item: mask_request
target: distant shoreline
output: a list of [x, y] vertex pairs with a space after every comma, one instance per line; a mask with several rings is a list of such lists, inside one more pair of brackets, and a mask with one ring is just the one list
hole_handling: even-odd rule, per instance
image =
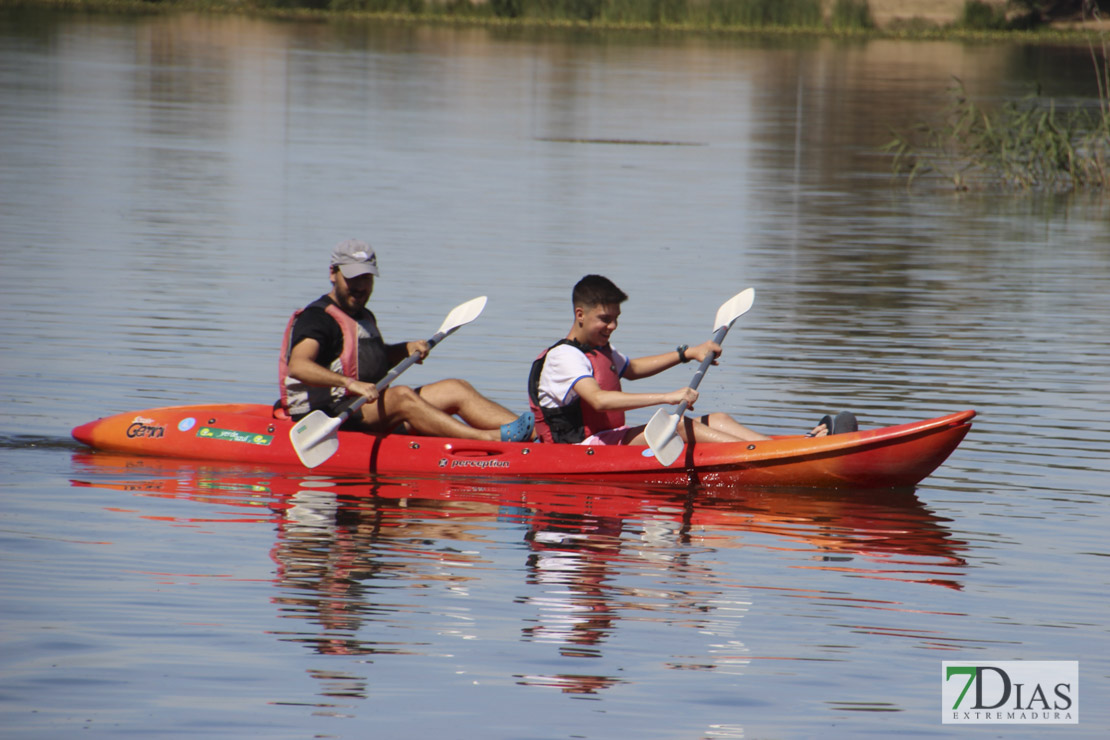
[[[344, 18], [369, 21], [376, 20], [396, 23], [533, 28], [561, 28], [606, 31], [641, 31], [757, 35], [811, 35], [832, 37], [885, 38], [912, 40], [1019, 40], [1034, 43], [1074, 43], [1106, 40], [1110, 32], [1110, 19], [1099, 22], [1062, 21], [1031, 30], [974, 30], [954, 26], [959, 16], [953, 8], [963, 8], [963, 0], [870, 0], [876, 27], [868, 29], [838, 29], [816, 26], [712, 25], [693, 23], [648, 23], [499, 17], [478, 13], [452, 13], [443, 8], [442, 0], [428, 0], [429, 10], [419, 13], [380, 12], [324, 9], [260, 7], [233, 0], [0, 0], [0, 10], [30, 9], [96, 13], [154, 15], [174, 13], [193, 13], [326, 22]], [[486, 0], [470, 0], [477, 6]]]

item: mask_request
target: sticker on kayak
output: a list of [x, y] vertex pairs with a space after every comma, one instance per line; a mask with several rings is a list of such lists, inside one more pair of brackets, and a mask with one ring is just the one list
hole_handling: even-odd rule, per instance
[[438, 467], [442, 468], [449, 467], [450, 469], [461, 468], [475, 468], [479, 469], [500, 468], [510, 468], [511, 464], [507, 461], [495, 459], [453, 459], [449, 461], [445, 458], [441, 458], [438, 463]]
[[160, 439], [164, 437], [165, 431], [164, 427], [156, 424], [152, 421], [138, 417], [128, 427], [126, 431], [126, 437], [133, 438]]
[[250, 433], [234, 430], [216, 428], [214, 427], [203, 426], [198, 429], [196, 436], [211, 439], [268, 446], [272, 440], [272, 435]]
[[190, 430], [194, 427], [196, 423], [196, 419], [192, 417], [188, 417], [181, 420], [178, 425], [178, 430], [182, 432], [186, 432]]

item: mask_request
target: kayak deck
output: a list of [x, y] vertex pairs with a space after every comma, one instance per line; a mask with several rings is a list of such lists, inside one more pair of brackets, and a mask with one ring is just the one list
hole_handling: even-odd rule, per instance
[[[675, 463], [663, 467], [646, 446], [590, 446], [476, 441], [396, 434], [380, 436], [340, 430], [338, 452], [312, 472], [323, 474], [409, 474], [549, 480], [583, 480], [644, 483], [657, 485], [726, 484], [769, 486], [881, 488], [912, 486], [932, 473], [952, 452], [968, 433], [975, 411], [967, 410], [923, 421], [818, 438], [801, 435], [781, 436], [762, 441], [687, 445]], [[271, 406], [259, 404], [212, 404], [155, 408], [106, 417], [74, 428], [73, 438], [95, 449], [171, 458], [237, 462], [303, 468], [288, 437], [293, 422], [274, 418]]]

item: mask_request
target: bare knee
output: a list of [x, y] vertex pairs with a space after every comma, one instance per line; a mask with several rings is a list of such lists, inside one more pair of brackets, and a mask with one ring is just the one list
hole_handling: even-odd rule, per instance
[[468, 381], [455, 378], [441, 380], [424, 386], [420, 390], [420, 397], [433, 406], [450, 414], [458, 413], [466, 404], [476, 398], [478, 394]]
[[422, 393], [426, 392], [437, 394], [442, 394], [454, 398], [461, 397], [475, 393], [475, 389], [468, 381], [458, 378], [448, 378], [424, 386], [421, 390]]
[[407, 386], [391, 386], [382, 392], [379, 403], [384, 414], [398, 413], [405, 414], [417, 404], [423, 401], [415, 390]]

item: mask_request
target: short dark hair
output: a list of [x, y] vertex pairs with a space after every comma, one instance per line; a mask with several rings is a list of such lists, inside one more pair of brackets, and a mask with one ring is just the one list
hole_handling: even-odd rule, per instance
[[608, 279], [599, 275], [591, 274], [584, 277], [573, 287], [572, 300], [575, 307], [591, 308], [601, 305], [619, 304], [628, 299], [627, 295]]

